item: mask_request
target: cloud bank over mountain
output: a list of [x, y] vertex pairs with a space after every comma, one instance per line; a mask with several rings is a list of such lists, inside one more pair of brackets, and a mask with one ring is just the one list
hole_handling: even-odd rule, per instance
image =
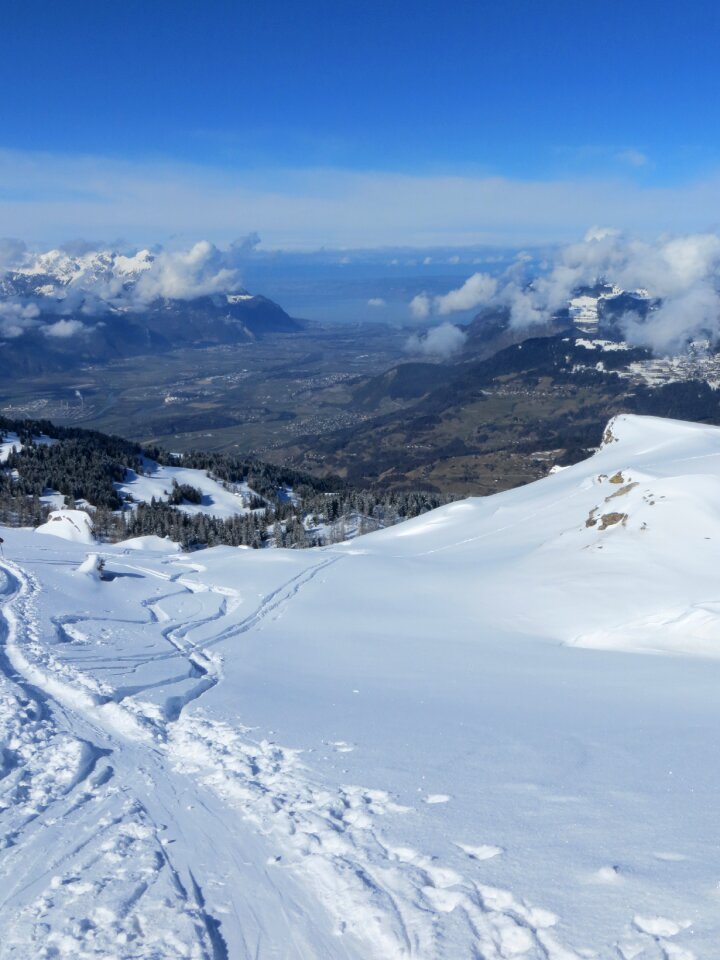
[[410, 303], [410, 312], [418, 319], [493, 306], [508, 308], [512, 325], [522, 328], [544, 323], [557, 311], [567, 306], [569, 300], [578, 289], [606, 281], [628, 291], [644, 290], [658, 302], [645, 319], [629, 310], [620, 322], [628, 342], [647, 346], [659, 353], [676, 351], [694, 337], [720, 341], [720, 237], [715, 232], [660, 237], [653, 241], [628, 238], [617, 230], [592, 227], [581, 242], [562, 246], [544, 263], [535, 264], [521, 256], [498, 277], [476, 272], [457, 288], [442, 296], [417, 295]]
[[429, 330], [424, 334], [416, 334], [408, 338], [405, 348], [409, 354], [437, 360], [449, 360], [461, 352], [466, 340], [466, 333], [459, 327], [449, 322], [446, 322]]
[[4, 302], [0, 301], [0, 337], [10, 339], [21, 335], [27, 330], [39, 324], [40, 308], [34, 303], [23, 304], [19, 302], [10, 301]]
[[180, 250], [144, 249], [121, 252], [111, 249], [97, 249], [80, 241], [40, 253], [31, 250], [20, 240], [0, 240], [0, 337], [12, 339], [31, 329], [40, 328], [49, 337], [64, 338], [89, 331], [93, 326], [83, 321], [117, 311], [141, 311], [159, 299], [190, 300], [205, 296], [230, 294], [242, 290], [239, 262], [257, 241], [253, 236], [222, 249], [205, 240]]
[[193, 245], [189, 250], [173, 251], [160, 251], [140, 276], [133, 290], [133, 297], [136, 302], [147, 303], [159, 297], [171, 299], [191, 299], [202, 296], [232, 292], [242, 287], [233, 249], [223, 251], [207, 241], [202, 241]]
[[[418, 321], [443, 321], [455, 314], [491, 307], [507, 308], [512, 326], [526, 329], [543, 323], [566, 306], [576, 291], [603, 280], [628, 291], [645, 290], [653, 301], [647, 316], [629, 311], [619, 320], [627, 341], [652, 348], [656, 353], [675, 352], [692, 339], [720, 340], [720, 234], [709, 232], [659, 237], [650, 241], [627, 236], [615, 229], [592, 227], [580, 242], [545, 249], [542, 255], [521, 253], [498, 273], [476, 271], [455, 288], [440, 294], [420, 292], [409, 303], [411, 315]], [[161, 299], [186, 301], [206, 296], [223, 296], [243, 291], [242, 273], [260, 240], [255, 233], [222, 247], [206, 239], [182, 247], [120, 248], [77, 241], [38, 253], [19, 239], [0, 240], [0, 338], [10, 340], [37, 328], [51, 338], [62, 339], [86, 333], [113, 312], [139, 312]], [[436, 356], [451, 356], [458, 351], [461, 332], [451, 324], [443, 324], [441, 333], [412, 339], [412, 352]], [[378, 309], [383, 301], [376, 297], [368, 305]]]

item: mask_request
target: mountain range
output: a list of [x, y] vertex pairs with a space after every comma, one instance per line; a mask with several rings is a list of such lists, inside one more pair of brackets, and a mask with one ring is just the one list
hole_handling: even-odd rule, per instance
[[130, 257], [113, 251], [94, 251], [73, 255], [57, 250], [26, 257], [24, 264], [6, 270], [0, 279], [0, 345], [4, 371], [10, 375], [44, 373], [141, 354], [150, 354], [185, 346], [203, 346], [246, 342], [271, 334], [297, 331], [302, 325], [271, 300], [245, 291], [233, 271], [216, 263], [202, 244], [203, 248], [191, 262], [144, 250]]
[[593, 290], [578, 292], [585, 304], [582, 318], [573, 313], [573, 304], [532, 328], [513, 326], [508, 309], [485, 309], [465, 329], [461, 353], [447, 361], [408, 360], [370, 378], [357, 379], [347, 408], [363, 411], [362, 421], [321, 436], [306, 436], [274, 455], [306, 469], [337, 472], [354, 482], [388, 485], [427, 484], [429, 489], [488, 493], [542, 477], [554, 463], [569, 464], [588, 455], [608, 418], [622, 411], [720, 423], [720, 360], [708, 343], [692, 343], [680, 356], [655, 357], [647, 347], [631, 345], [622, 339], [622, 320], [629, 310], [641, 317], [653, 309], [654, 301], [643, 295]]

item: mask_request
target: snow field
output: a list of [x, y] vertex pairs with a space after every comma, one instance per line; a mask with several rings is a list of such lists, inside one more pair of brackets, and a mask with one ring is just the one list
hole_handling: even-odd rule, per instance
[[144, 465], [145, 473], [141, 475], [128, 469], [126, 482], [114, 484], [122, 494], [131, 496], [135, 501], [148, 503], [154, 498], [158, 500], [167, 500], [172, 490], [174, 480], [179, 484], [189, 484], [202, 492], [202, 504], [185, 503], [178, 506], [181, 511], [191, 515], [204, 513], [220, 519], [225, 519], [238, 515], [243, 515], [251, 512], [247, 504], [252, 492], [246, 483], [230, 485], [228, 490], [220, 482], [209, 477], [205, 471], [188, 468], [161, 465], [146, 459]]
[[84, 545], [8, 530], [0, 593], [0, 728], [3, 744], [0, 795], [2, 956], [270, 958], [541, 960], [712, 960], [718, 936], [716, 877], [710, 842], [718, 784], [713, 749], [717, 720], [716, 568], [720, 430], [641, 418], [618, 418], [597, 456], [522, 490], [449, 506], [351, 545], [316, 551], [242, 551], [222, 547], [186, 557], [161, 544], [104, 549], [108, 581], [98, 581]]
[[[10, 611], [7, 647], [17, 669], [61, 705], [91, 719], [93, 724], [128, 742], [154, 743], [170, 758], [171, 768], [209, 789], [272, 842], [278, 852], [267, 859], [275, 872], [290, 869], [300, 874], [334, 921], [334, 935], [351, 937], [377, 956], [439, 956], [443, 939], [437, 922], [428, 922], [428, 912], [460, 918], [453, 905], [463, 902], [468, 936], [496, 944], [488, 957], [516, 956], [542, 944], [548, 958], [577, 955], [563, 952], [547, 929], [555, 920], [546, 912], [535, 913], [496, 888], [481, 888], [412, 848], [387, 845], [376, 827], [377, 818], [409, 812], [384, 791], [347, 785], [334, 790], [315, 783], [295, 751], [248, 738], [249, 730], [196, 715], [176, 716], [169, 697], [163, 710], [105, 681], [94, 684], [90, 676], [55, 658], [38, 643], [35, 614], [29, 613], [37, 584], [28, 579], [22, 586], [25, 644], [18, 644], [18, 622]], [[62, 955], [99, 956], [112, 945], [121, 957], [123, 944], [134, 950], [137, 942], [117, 920], [113, 894], [106, 877], [90, 881], [98, 861], [96, 852], [71, 878], [55, 875], [49, 881], [54, 894], [45, 892], [20, 911], [16, 925], [18, 942], [48, 930], [48, 943]], [[136, 802], [110, 821], [97, 824], [102, 837], [109, 827], [112, 837], [103, 839], [100, 853], [113, 860], [132, 856], [134, 862], [115, 875], [115, 880], [131, 880], [145, 891], [158, 860], [143, 841], [153, 839], [153, 828], [138, 826]], [[186, 618], [198, 591], [186, 585], [181, 593], [170, 593], [146, 605], [153, 623], [162, 624], [165, 638], [174, 633], [173, 646], [185, 641], [191, 627], [219, 626], [223, 615], [216, 612], [177, 625], [167, 611], [175, 604], [177, 613]], [[236, 634], [293, 596], [317, 569], [295, 576], [231, 629]], [[203, 956], [201, 942], [188, 928], [183, 941], [159, 933], [159, 956]], [[98, 621], [91, 617], [68, 633], [68, 622], [55, 621], [59, 642], [82, 642], [84, 651]], [[63, 758], [43, 775], [59, 790], [64, 781], [86, 779], [76, 774], [54, 775]], [[200, 657], [212, 664], [212, 654], [189, 645], [176, 647], [187, 657]], [[49, 917], [53, 921], [27, 931], [30, 916]], [[78, 922], [77, 911], [91, 902], [96, 907]], [[59, 918], [52, 917], [59, 894], [64, 898]], [[35, 793], [48, 794], [42, 777], [35, 784]], [[156, 946], [141, 932], [151, 957]]]

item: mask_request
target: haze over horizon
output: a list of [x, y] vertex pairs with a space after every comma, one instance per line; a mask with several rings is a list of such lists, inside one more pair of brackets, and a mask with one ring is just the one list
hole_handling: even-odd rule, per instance
[[258, 7], [219, 2], [179, 9], [165, 0], [149, 5], [132, 0], [121, 10], [74, 1], [51, 10], [37, 1], [8, 7], [9, 28], [0, 40], [0, 75], [8, 91], [0, 140], [0, 234], [51, 245], [77, 236], [96, 241], [120, 236], [128, 244], [181, 244], [204, 238], [220, 245], [257, 230], [265, 249], [311, 250], [326, 247], [522, 245], [573, 241], [597, 222], [649, 239], [664, 231], [712, 231], [720, 194], [720, 137], [708, 122], [706, 108], [720, 73], [713, 46], [720, 20], [718, 8], [704, 3], [660, 11], [648, 2], [577, 7], [561, 0], [544, 4], [466, 5], [455, 10], [439, 3], [339, 5], [318, 0], [301, 6], [275, 2]]

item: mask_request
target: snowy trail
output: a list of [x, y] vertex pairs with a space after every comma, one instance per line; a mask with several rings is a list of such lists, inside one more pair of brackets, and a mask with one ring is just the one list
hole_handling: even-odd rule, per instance
[[[212, 926], [192, 890], [188, 891], [162, 842], [159, 828], [140, 799], [118, 775], [130, 766], [104, 728], [83, 715], [87, 694], [65, 690], [59, 681], [42, 686], [42, 672], [30, 663], [21, 649], [22, 635], [33, 628], [27, 616], [35, 588], [33, 580], [11, 564], [3, 564], [0, 573], [3, 613], [0, 623], [3, 741], [11, 746], [10, 763], [6, 747], [0, 809], [4, 851], [0, 868], [3, 879], [0, 909], [5, 916], [2, 957], [137, 955], [139, 943], [147, 957], [195, 957], [212, 960], [222, 957], [213, 944]], [[68, 825], [74, 839], [68, 846]]]
[[[238, 832], [237, 815], [211, 795], [199, 796], [192, 780], [175, 776], [162, 748], [164, 735], [153, 712], [143, 715], [142, 702], [130, 710], [118, 700], [88, 694], [81, 683], [74, 688], [65, 670], [59, 678], [26, 656], [25, 643], [40, 655], [33, 604], [37, 590], [35, 580], [13, 564], [0, 567], [2, 614], [0, 620], [2, 708], [0, 719], [12, 721], [13, 729], [1, 731], [15, 753], [4, 750], [4, 776], [0, 783], [0, 821], [5, 849], [0, 867], [0, 915], [5, 919], [1, 958], [80, 957], [191, 957], [206, 960], [277, 955], [276, 945], [263, 950], [267, 926], [275, 930], [278, 943], [295, 944], [299, 958], [318, 948], [318, 957], [345, 956], [344, 951], [322, 948], [323, 936], [303, 929], [291, 912], [278, 916], [279, 895], [263, 912], [254, 862], [263, 863], [267, 856], [253, 851], [252, 837], [239, 837], [238, 849], [226, 842]], [[292, 884], [285, 884], [282, 901], [303, 913], [302, 896], [293, 897]], [[226, 921], [227, 933], [207, 905], [222, 900], [222, 912], [237, 922]]]

